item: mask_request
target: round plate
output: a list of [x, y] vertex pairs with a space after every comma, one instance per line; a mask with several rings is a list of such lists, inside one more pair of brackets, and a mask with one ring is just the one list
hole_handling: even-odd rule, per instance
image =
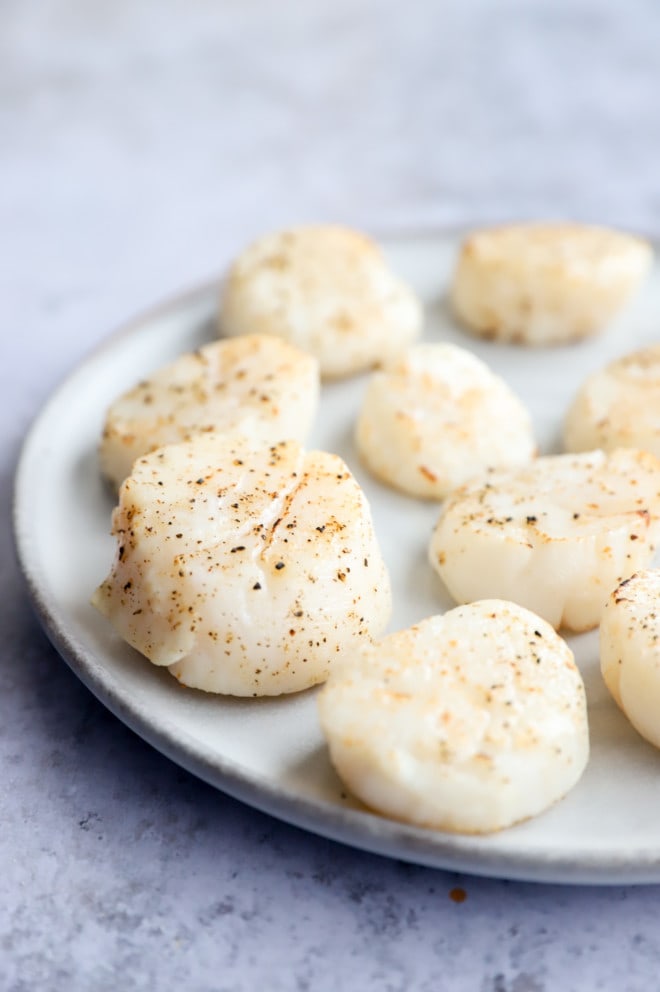
[[[57, 649], [93, 693], [126, 724], [170, 758], [213, 785], [288, 822], [367, 850], [431, 866], [528, 880], [607, 883], [660, 881], [660, 755], [638, 737], [607, 695], [599, 674], [597, 637], [594, 633], [569, 639], [586, 681], [593, 755], [583, 779], [567, 798], [538, 818], [498, 834], [483, 837], [457, 836], [410, 827], [373, 815], [345, 793], [330, 764], [317, 721], [314, 691], [276, 699], [243, 700], [211, 696], [181, 687], [166, 671], [155, 667], [119, 640], [110, 626], [89, 604], [90, 595], [109, 570], [115, 548], [109, 533], [112, 499], [99, 476], [96, 449], [106, 408], [115, 396], [168, 360], [215, 337], [216, 286], [206, 286], [153, 311], [114, 336], [82, 364], [54, 394], [34, 424], [24, 445], [16, 482], [15, 527], [20, 561], [41, 621]], [[660, 274], [656, 269], [634, 305], [599, 338], [563, 348], [535, 350], [494, 345], [466, 336], [453, 322], [444, 300], [459, 239], [450, 234], [389, 240], [384, 246], [390, 265], [414, 286], [427, 307], [427, 339], [453, 341], [475, 352], [506, 378], [532, 411], [541, 451], [557, 451], [561, 421], [567, 405], [584, 376], [614, 356], [653, 340], [660, 311]], [[364, 384], [363, 376], [325, 386], [318, 427], [310, 445], [338, 452], [350, 464], [371, 501], [377, 530], [393, 581], [395, 607], [391, 630], [447, 609], [451, 604], [426, 559], [426, 547], [439, 507], [397, 494], [374, 482], [359, 464], [351, 438]]]

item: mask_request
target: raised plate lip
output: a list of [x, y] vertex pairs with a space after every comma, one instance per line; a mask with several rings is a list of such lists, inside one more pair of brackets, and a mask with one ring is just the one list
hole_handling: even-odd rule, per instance
[[[17, 557], [34, 610], [47, 636], [72, 671], [109, 710], [140, 737], [177, 764], [219, 790], [288, 824], [368, 852], [439, 869], [521, 881], [570, 884], [652, 884], [660, 882], [660, 848], [651, 856], [621, 852], [594, 852], [588, 848], [560, 855], [529, 847], [523, 852], [504, 852], [488, 848], [488, 837], [441, 833], [411, 826], [360, 810], [344, 809], [328, 801], [304, 797], [249, 770], [203, 746], [168, 720], [155, 726], [139, 702], [126, 698], [118, 689], [111, 671], [98, 664], [68, 627], [41, 577], [29, 525], [26, 492], [33, 453], [51, 408], [77, 375], [83, 375], [105, 350], [113, 347], [121, 338], [136, 333], [155, 320], [190, 306], [211, 304], [220, 287], [220, 280], [209, 280], [173, 296], [124, 323], [86, 354], [56, 387], [31, 424], [22, 446], [14, 478], [13, 531]], [[460, 237], [463, 229], [450, 228], [441, 230], [405, 231], [379, 237], [386, 244]]]

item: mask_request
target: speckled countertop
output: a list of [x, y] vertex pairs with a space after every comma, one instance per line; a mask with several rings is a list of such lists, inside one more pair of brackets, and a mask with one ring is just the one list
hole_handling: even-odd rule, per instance
[[652, 0], [630, 2], [449, 0], [446, 4], [335, 0], [331, 3], [185, 0], [87, 4], [79, 0], [53, 0], [49, 5], [5, 0], [0, 27], [0, 228], [3, 244], [0, 283], [2, 410], [1, 680], [0, 989], [10, 992], [180, 988], [194, 992], [264, 989], [444, 990], [494, 992], [655, 989], [660, 971], [660, 901], [657, 887], [565, 888], [461, 877], [366, 855], [286, 826], [213, 791], [152, 750], [102, 708], [59, 659], [34, 621], [13, 557], [9, 522], [13, 470], [22, 436], [50, 390], [90, 347], [124, 319], [158, 299], [220, 270], [237, 247], [259, 231], [302, 219], [338, 219], [379, 232], [518, 216], [565, 215], [660, 233], [660, 7]]

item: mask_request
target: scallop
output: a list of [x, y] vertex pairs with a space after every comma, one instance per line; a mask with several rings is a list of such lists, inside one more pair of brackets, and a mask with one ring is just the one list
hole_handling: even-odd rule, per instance
[[437, 830], [473, 833], [493, 832], [540, 813], [572, 790], [588, 762], [589, 738], [584, 687], [569, 647], [543, 619], [513, 603], [487, 600], [456, 608], [366, 646], [335, 670], [319, 695], [320, 721], [335, 769], [347, 787], [369, 807], [388, 817]]
[[602, 614], [600, 634], [600, 655], [603, 678], [614, 700], [640, 735], [656, 747], [660, 747], [660, 570], [642, 570], [620, 584], [611, 595]]
[[451, 295], [454, 311], [465, 326], [478, 335], [496, 340], [531, 345], [554, 345], [590, 336], [600, 331], [638, 290], [652, 263], [652, 250], [648, 242], [630, 235], [600, 227], [566, 223], [526, 223], [481, 230], [474, 233], [463, 243], [454, 275]]
[[210, 692], [245, 696], [274, 695], [299, 691], [324, 680], [341, 654], [354, 650], [357, 644], [381, 633], [390, 616], [391, 596], [388, 574], [377, 543], [366, 497], [339, 456], [319, 451], [305, 452], [297, 442], [288, 441], [268, 446], [234, 435], [199, 435], [189, 441], [164, 447], [137, 461], [132, 474], [123, 484], [112, 521], [118, 549], [109, 575], [97, 590], [92, 603], [110, 620], [121, 637], [156, 665], [167, 667], [182, 684]]
[[383, 371], [374, 373], [368, 383], [356, 429], [356, 442], [362, 459], [373, 474], [390, 486], [417, 497], [440, 499], [453, 489], [489, 468], [520, 465], [530, 461], [536, 450], [530, 417], [522, 403], [503, 380], [490, 371], [486, 365], [468, 351], [450, 344], [433, 343], [417, 345]]
[[421, 307], [413, 291], [391, 271], [377, 245], [361, 233], [338, 226], [309, 226], [295, 228], [264, 236], [247, 248], [232, 265], [222, 293], [220, 313], [220, 327], [223, 334], [233, 336], [254, 332], [282, 337], [318, 358], [323, 377], [342, 377], [373, 367], [402, 351], [420, 334], [422, 322]]
[[581, 451], [601, 448], [608, 451], [618, 447], [632, 447], [645, 449], [660, 457], [660, 345], [655, 345], [619, 358], [587, 378], [575, 398], [565, 419], [564, 440], [568, 451]]
[[561, 626], [578, 631], [596, 627], [610, 591], [622, 580], [650, 562], [660, 533], [660, 460], [647, 452], [621, 448], [609, 454], [598, 452], [542, 457], [523, 469], [495, 471], [456, 490], [448, 499], [440, 515], [429, 548], [429, 558], [456, 602], [467, 602], [493, 596], [517, 602], [544, 617], [556, 628]]
[[319, 373], [317, 360], [287, 343], [267, 336], [249, 335], [237, 340], [213, 342], [164, 366], [117, 399], [110, 407], [106, 416], [100, 449], [101, 471], [117, 488], [129, 474], [136, 459], [167, 444], [185, 441], [197, 433], [210, 431], [235, 432], [267, 442], [291, 439], [304, 442], [312, 428], [319, 401]]

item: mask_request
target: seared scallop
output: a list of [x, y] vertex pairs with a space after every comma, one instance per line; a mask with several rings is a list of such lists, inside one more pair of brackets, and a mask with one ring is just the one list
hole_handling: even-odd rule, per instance
[[318, 358], [323, 377], [340, 377], [373, 367], [399, 353], [419, 335], [422, 322], [421, 307], [413, 291], [391, 271], [377, 245], [362, 234], [340, 226], [310, 226], [295, 228], [264, 236], [247, 248], [232, 265], [221, 297], [220, 326], [222, 335], [235, 336], [255, 332], [282, 337]]
[[468, 237], [463, 244], [455, 271], [451, 293], [454, 310], [464, 325], [478, 335], [496, 340], [531, 345], [554, 345], [589, 336], [601, 330], [637, 291], [650, 268], [653, 253], [649, 243], [633, 236], [604, 228], [565, 223], [526, 223], [480, 230]]
[[383, 371], [374, 373], [368, 384], [357, 424], [356, 441], [362, 459], [375, 476], [392, 486], [414, 496], [440, 499], [457, 486], [490, 468], [521, 465], [532, 459], [536, 449], [529, 414], [507, 384], [471, 353], [454, 345], [437, 343], [417, 345]]
[[493, 596], [519, 603], [544, 617], [554, 626], [584, 631], [597, 625], [608, 595], [616, 584], [650, 562], [660, 533], [660, 460], [648, 453], [631, 449], [621, 449], [609, 454], [598, 452], [540, 458], [523, 469], [493, 472], [460, 488], [449, 497], [441, 513], [429, 549], [430, 560], [455, 600], [462, 603]]
[[606, 684], [613, 698], [638, 732], [656, 747], [660, 748], [660, 570], [642, 570], [620, 584], [608, 600], [601, 619], [600, 640], [601, 669]]
[[107, 412], [100, 449], [101, 466], [104, 475], [118, 487], [128, 475], [136, 459], [164, 445], [187, 440], [196, 434], [210, 431], [235, 432], [268, 442], [290, 439], [304, 442], [312, 426], [319, 401], [319, 373], [316, 359], [287, 343], [267, 336], [251, 335], [234, 341], [218, 341], [182, 356], [158, 370], [117, 399]]
[[348, 656], [344, 664], [335, 669], [319, 696], [320, 719], [335, 769], [348, 788], [368, 806], [388, 817], [439, 830], [473, 833], [493, 832], [538, 814], [565, 795], [579, 779], [588, 760], [589, 742], [584, 686], [570, 649], [545, 621], [513, 603], [490, 600], [463, 606], [393, 634]]
[[655, 345], [622, 357], [588, 377], [576, 396], [568, 412], [564, 427], [564, 438], [567, 451], [581, 451], [599, 448], [610, 450], [619, 447], [631, 447], [642, 448], [660, 456], [660, 345]]
[[337, 659], [361, 642], [381, 633], [389, 618], [391, 603], [389, 578], [378, 547], [366, 498], [340, 457], [317, 450], [307, 453], [295, 441], [261, 446], [239, 436], [199, 435], [187, 442], [162, 448], [137, 461], [131, 476], [124, 482], [112, 522], [118, 548], [110, 574], [95, 593], [93, 604], [111, 621], [122, 638], [157, 665], [166, 666], [181, 683], [211, 692], [255, 696], [294, 692], [324, 681]]

